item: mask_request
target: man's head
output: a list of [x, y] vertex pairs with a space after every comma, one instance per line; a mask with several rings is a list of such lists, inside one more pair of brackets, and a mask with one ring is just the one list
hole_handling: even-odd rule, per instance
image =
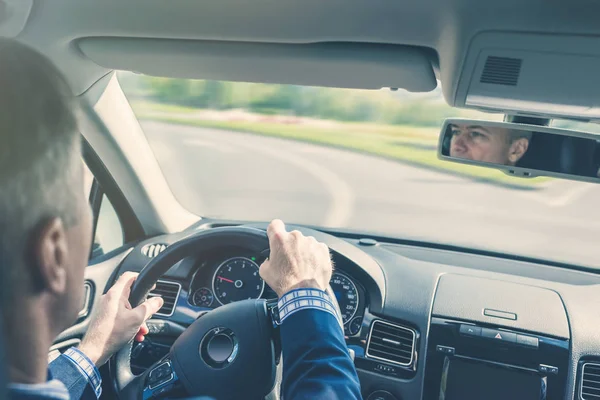
[[73, 322], [82, 303], [83, 279], [91, 242], [91, 216], [83, 190], [83, 176], [80, 135], [76, 123], [74, 98], [69, 87], [55, 66], [45, 57], [31, 49], [12, 40], [0, 38], [0, 277], [3, 315], [9, 320], [21, 318], [21, 304], [34, 304], [48, 313], [52, 326], [47, 327], [49, 333], [56, 334]]
[[451, 125], [452, 133], [452, 137], [450, 147], [450, 156], [453, 157], [498, 164], [514, 166], [523, 156], [527, 151], [531, 137], [531, 132], [519, 130], [513, 130], [502, 128], [489, 128], [473, 125], [456, 125]]

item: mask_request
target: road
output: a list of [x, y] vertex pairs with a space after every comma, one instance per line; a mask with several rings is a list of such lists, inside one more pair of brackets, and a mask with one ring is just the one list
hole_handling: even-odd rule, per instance
[[376, 157], [338, 149], [249, 134], [145, 121], [141, 124], [174, 194], [185, 207], [200, 215], [229, 219], [264, 220], [279, 218], [289, 222], [335, 227], [346, 227], [434, 241], [535, 256], [560, 261], [600, 267], [600, 251], [596, 240], [600, 237], [600, 185], [558, 180], [539, 192], [510, 189], [455, 176], [431, 171]]

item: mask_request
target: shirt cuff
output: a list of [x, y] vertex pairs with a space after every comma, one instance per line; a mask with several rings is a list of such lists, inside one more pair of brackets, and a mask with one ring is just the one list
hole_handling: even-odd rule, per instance
[[63, 354], [67, 359], [76, 365], [81, 373], [87, 380], [90, 385], [93, 389], [98, 399], [100, 398], [102, 391], [101, 382], [102, 384], [101, 376], [95, 365], [82, 351], [76, 348], [70, 348], [63, 353]]
[[318, 310], [332, 314], [338, 321], [343, 328], [342, 318], [337, 309], [334, 305], [329, 295], [324, 291], [317, 289], [296, 289], [288, 292], [279, 299], [278, 303], [279, 319], [280, 323], [283, 323], [285, 319], [297, 312], [308, 309]]

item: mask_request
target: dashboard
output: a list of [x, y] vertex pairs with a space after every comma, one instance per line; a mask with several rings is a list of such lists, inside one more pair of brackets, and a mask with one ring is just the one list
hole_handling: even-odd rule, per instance
[[[491, 399], [600, 399], [600, 316], [600, 276], [593, 272], [509, 256], [374, 236], [365, 237], [360, 233], [336, 231], [325, 232], [304, 227], [293, 227], [329, 245], [336, 268], [330, 282], [343, 313], [346, 342], [355, 355], [354, 359], [365, 400], [482, 398]], [[156, 291], [163, 296], [167, 293], [164, 309], [149, 323], [150, 334], [143, 345], [133, 351], [131, 364], [142, 370], [168, 351], [170, 345], [183, 330], [198, 318], [224, 304], [248, 298], [275, 299], [275, 293], [259, 278], [258, 269], [265, 257], [233, 245], [213, 252], [186, 258], [173, 266], [159, 281]], [[189, 233], [178, 235], [163, 235], [138, 244], [121, 264], [120, 271], [129, 270], [139, 271], [148, 261], [153, 250], [147, 246], [167, 247]], [[190, 229], [210, 229], [213, 225], [205, 223]], [[266, 224], [253, 224], [264, 229]]]
[[[266, 299], [276, 299], [277, 295], [261, 278], [259, 274], [259, 267], [265, 260], [265, 256], [258, 254], [254, 254], [243, 249], [234, 247], [226, 247], [210, 255], [196, 257], [193, 261], [192, 274], [190, 280], [181, 284], [186, 288], [184, 296], [188, 298], [186, 306], [201, 312], [209, 311], [223, 305], [240, 300], [261, 298]], [[358, 334], [362, 324], [363, 315], [366, 304], [365, 290], [359, 282], [343, 270], [344, 261], [334, 259], [335, 263], [339, 262], [342, 267], [337, 267], [332, 276], [330, 283], [341, 309], [345, 332], [349, 336], [354, 336]]]

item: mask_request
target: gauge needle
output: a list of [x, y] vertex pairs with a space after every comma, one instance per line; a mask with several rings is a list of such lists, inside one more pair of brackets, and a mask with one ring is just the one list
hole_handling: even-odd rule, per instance
[[222, 276], [218, 276], [216, 277], [223, 281], [229, 282], [230, 283], [234, 283], [234, 281], [226, 278], [220, 277]]

